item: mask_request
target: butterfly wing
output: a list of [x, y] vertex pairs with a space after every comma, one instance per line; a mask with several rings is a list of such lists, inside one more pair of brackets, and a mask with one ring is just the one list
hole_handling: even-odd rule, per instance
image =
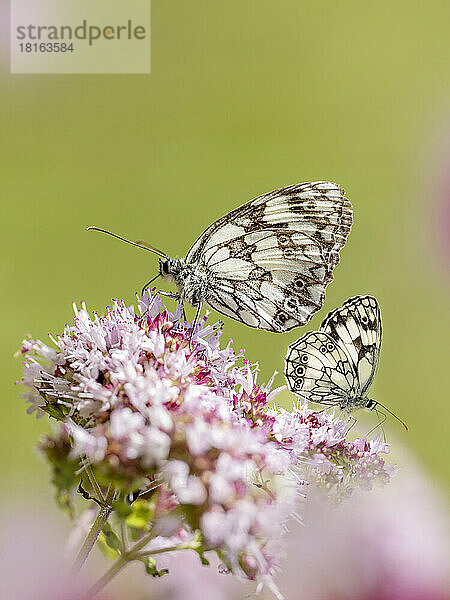
[[306, 334], [289, 346], [285, 362], [285, 376], [291, 391], [306, 400], [330, 406], [337, 405], [343, 408], [348, 405], [348, 398], [352, 397], [357, 386], [357, 378], [354, 369], [345, 352], [328, 334], [321, 331], [314, 331]]
[[373, 380], [378, 362], [382, 334], [380, 310], [377, 300], [371, 295], [353, 297], [346, 301], [343, 306], [329, 313], [323, 322], [320, 329], [342, 346], [355, 368], [358, 378], [358, 384], [357, 397], [364, 397]]
[[323, 305], [326, 287], [333, 280], [333, 271], [339, 260], [339, 252], [346, 242], [352, 223], [352, 207], [343, 190], [337, 184], [328, 182], [313, 182], [289, 186], [258, 197], [229, 213], [211, 225], [193, 245], [186, 258], [186, 263], [204, 265], [212, 282], [206, 300], [216, 310], [251, 326], [277, 332], [283, 332], [305, 324]]

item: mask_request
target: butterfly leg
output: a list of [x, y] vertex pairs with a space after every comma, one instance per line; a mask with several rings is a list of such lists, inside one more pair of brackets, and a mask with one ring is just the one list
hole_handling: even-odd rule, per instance
[[[155, 298], [156, 297], [153, 297], [151, 302], [144, 311], [139, 318], [140, 321], [149, 313], [150, 309], [153, 305]], [[142, 301], [138, 299], [139, 303], [142, 304]]]
[[162, 296], [165, 296], [174, 299], [182, 304], [182, 307], [183, 317], [186, 322], [187, 319], [183, 300], [180, 294], [175, 292], [170, 292], [158, 291], [157, 293]]
[[163, 296], [171, 298], [176, 300], [180, 302], [182, 302], [182, 299], [179, 293], [173, 292], [167, 292], [160, 290], [158, 290], [157, 293], [161, 296]]
[[191, 351], [192, 349], [192, 343], [191, 345], [193, 334], [194, 336], [195, 329], [199, 319], [199, 315], [202, 307], [201, 301], [198, 305], [195, 317], [193, 322], [190, 336], [189, 341], [189, 346]]
[[357, 420], [354, 416], [350, 415], [349, 414], [348, 421], [352, 423], [351, 424], [347, 430], [346, 433], [347, 436], [348, 434], [355, 425], [357, 421]]
[[[383, 438], [385, 443], [386, 441], [386, 435], [383, 427], [383, 423], [385, 422], [387, 418], [386, 414], [378, 410], [374, 409], [378, 417], [378, 424], [370, 430], [369, 431], [365, 436], [366, 438], [374, 431], [380, 426], [383, 433]], [[383, 419], [384, 420], [380, 420], [380, 415], [382, 415]]]
[[349, 412], [347, 408], [341, 408], [340, 413], [339, 411], [338, 418], [339, 420], [343, 420], [345, 417], [346, 416], [352, 416], [348, 414], [350, 413]]
[[[161, 290], [157, 290], [157, 294], [161, 296], [164, 296], [172, 298], [179, 301], [179, 302], [183, 302], [181, 297], [178, 293], [170, 292], [166, 292]], [[156, 280], [160, 275], [159, 273], [158, 275], [153, 278], [143, 287], [141, 292], [141, 296], [143, 296], [152, 282]], [[141, 319], [147, 314], [150, 307], [148, 307], [146, 311], [141, 315]], [[185, 319], [184, 303], [183, 306], [183, 313]]]
[[[152, 282], [155, 278], [154, 278], [145, 285], [142, 289], [141, 294], [141, 298], [143, 297], [147, 289], [147, 288]], [[150, 304], [146, 309], [141, 315], [139, 319], [140, 320], [141, 320], [149, 313]]]
[[159, 277], [162, 275], [159, 273], [148, 282], [144, 285], [141, 292], [141, 296], [143, 296], [153, 281], [154, 281]]

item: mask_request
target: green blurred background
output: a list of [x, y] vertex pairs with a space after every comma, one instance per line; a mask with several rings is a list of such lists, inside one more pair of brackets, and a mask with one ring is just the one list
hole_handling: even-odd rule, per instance
[[[319, 179], [337, 180], [354, 203], [355, 223], [323, 308], [307, 327], [282, 336], [256, 331], [225, 318], [225, 338], [232, 337], [237, 348], [246, 348], [250, 359], [260, 361], [263, 380], [282, 367], [287, 345], [306, 331], [317, 328], [326, 313], [356, 293], [374, 293], [381, 303], [384, 335], [380, 364], [372, 395], [408, 421], [408, 434], [391, 418], [386, 426], [389, 441], [409, 446], [442, 486], [450, 481], [447, 434], [450, 415], [447, 387], [449, 316], [449, 287], [442, 218], [445, 211], [445, 179], [449, 164], [450, 85], [449, 4], [445, 1], [268, 1], [154, 0], [152, 4], [152, 73], [148, 75], [9, 75], [6, 23], [3, 18], [1, 97], [1, 243], [2, 384], [1, 468], [10, 493], [23, 488], [39, 490], [50, 500], [49, 473], [32, 446], [49, 424], [27, 416], [14, 380], [20, 377], [21, 361], [12, 357], [26, 332], [45, 340], [48, 332], [58, 333], [72, 317], [71, 302], [85, 300], [90, 308], [101, 310], [116, 296], [133, 302], [134, 294], [157, 270], [157, 260], [147, 253], [84, 229], [90, 224], [102, 226], [133, 239], [144, 239], [172, 255], [184, 255], [203, 229], [224, 213], [255, 196], [291, 183]], [[366, 431], [377, 422], [374, 414], [362, 417]], [[285, 393], [283, 400], [289, 406], [292, 399]]]

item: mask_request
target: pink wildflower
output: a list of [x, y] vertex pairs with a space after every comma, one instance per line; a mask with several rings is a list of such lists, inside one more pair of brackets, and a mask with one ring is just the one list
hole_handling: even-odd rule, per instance
[[340, 495], [348, 495], [355, 486], [370, 486], [374, 480], [388, 481], [390, 472], [379, 455], [388, 448], [363, 440], [353, 443], [345, 441], [346, 425], [338, 419], [298, 406], [290, 412], [268, 406], [280, 389], [271, 391], [273, 377], [267, 386], [256, 384], [257, 365], [251, 365], [229, 345], [220, 349], [221, 324], [208, 325], [205, 317], [192, 332], [192, 325], [183, 320], [180, 304], [171, 314], [155, 294], [140, 299], [141, 317], [119, 300], [102, 316], [90, 316], [84, 305], [75, 311], [75, 322], [55, 339], [56, 351], [39, 341], [27, 340], [22, 349], [26, 356], [23, 383], [30, 389], [24, 396], [33, 412], [47, 413], [61, 422], [57, 433], [44, 439], [42, 447], [55, 470], [55, 483], [66, 506], [80, 481], [80, 459], [86, 459], [98, 481], [115, 485], [118, 518], [124, 518], [131, 535], [148, 533], [151, 527], [158, 534], [147, 547], [171, 547], [176, 539], [181, 549], [190, 539], [199, 553], [214, 549], [229, 570], [267, 586], [278, 594], [273, 578], [277, 569], [278, 541], [288, 517], [296, 513], [298, 485], [313, 479], [340, 490]]

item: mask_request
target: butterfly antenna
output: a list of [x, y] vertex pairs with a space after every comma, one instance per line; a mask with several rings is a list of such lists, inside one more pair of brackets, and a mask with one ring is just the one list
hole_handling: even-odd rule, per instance
[[394, 413], [385, 406], [379, 402], [376, 402], [374, 406], [374, 409], [377, 405], [380, 406], [390, 414], [397, 420], [402, 424], [406, 431], [409, 431], [407, 426], [405, 422], [401, 419]]
[[131, 245], [138, 247], [153, 253], [159, 255], [159, 256], [167, 259], [168, 257], [166, 254], [153, 247], [149, 245], [143, 245], [139, 243], [133, 242], [122, 237], [107, 230], [94, 226], [90, 226], [85, 229], [88, 230], [92, 230], [102, 232], [106, 234], [116, 238]]

